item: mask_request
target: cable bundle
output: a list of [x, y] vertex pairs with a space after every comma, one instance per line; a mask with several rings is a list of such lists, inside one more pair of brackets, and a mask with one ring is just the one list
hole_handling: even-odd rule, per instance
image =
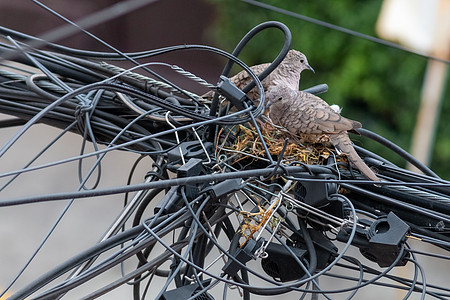
[[[365, 149], [357, 148], [367, 164], [375, 169], [382, 181], [375, 184], [367, 180], [333, 149], [320, 145], [293, 145], [277, 136], [276, 129], [267, 129], [260, 122], [264, 109], [264, 94], [261, 82], [283, 59], [290, 47], [291, 36], [287, 26], [276, 22], [266, 22], [255, 27], [244, 37], [231, 54], [212, 47], [197, 45], [182, 45], [136, 53], [102, 53], [72, 49], [49, 43], [46, 50], [33, 49], [30, 44], [35, 38], [4, 28], [0, 31], [9, 42], [0, 44], [0, 55], [19, 64], [12, 65], [3, 60], [0, 72], [0, 112], [16, 118], [1, 120], [0, 127], [22, 126], [0, 150], [1, 157], [35, 124], [42, 123], [83, 136], [82, 154], [44, 165], [32, 166], [33, 160], [17, 170], [0, 174], [1, 178], [10, 178], [1, 190], [14, 183], [15, 178], [21, 174], [59, 165], [92, 157], [97, 159], [87, 174], [80, 171], [79, 188], [73, 192], [32, 196], [0, 201], [0, 207], [67, 199], [92, 198], [104, 195], [125, 194], [127, 199], [123, 212], [99, 243], [60, 265], [16, 293], [9, 299], [20, 299], [32, 295], [42, 299], [56, 299], [113, 267], [134, 259], [137, 265], [115, 281], [87, 295], [90, 300], [126, 283], [134, 285], [134, 299], [143, 299], [151, 289], [157, 289], [156, 299], [212, 299], [213, 289], [226, 299], [228, 293], [237, 294], [248, 300], [252, 294], [271, 296], [297, 291], [300, 298], [312, 292], [331, 299], [334, 294], [348, 292], [352, 298], [364, 285], [376, 284], [443, 298], [449, 296], [448, 288], [436, 286], [428, 289], [423, 271], [407, 241], [412, 237], [449, 251], [449, 182], [441, 179], [391, 142], [367, 130], [359, 130], [360, 134], [384, 144], [421, 169], [426, 176], [409, 172]], [[143, 157], [151, 157], [154, 163], [144, 183], [103, 189], [86, 185], [106, 154], [114, 150], [132, 151]], [[156, 58], [161, 54], [174, 51], [207, 51], [227, 58], [228, 62], [217, 84], [211, 84], [189, 71], [163, 62], [138, 63], [140, 59]], [[265, 72], [256, 76], [237, 56], [246, 45], [258, 32], [274, 27], [280, 30], [285, 38], [282, 50]], [[213, 99], [206, 99], [173, 83], [152, 70], [153, 65], [164, 66], [215, 92]], [[251, 75], [253, 81], [241, 91], [226, 82], [233, 64], [237, 64]], [[389, 270], [409, 263], [415, 264], [413, 279], [390, 275]], [[256, 86], [261, 96], [256, 107], [246, 99], [233, 99], [233, 95], [247, 92]], [[322, 275], [346, 282], [347, 287], [332, 290], [318, 284]], [[126, 70], [116, 65], [122, 59], [137, 65]], [[351, 247], [359, 248], [361, 257], [349, 256], [346, 251]], [[162, 286], [151, 285], [155, 276], [167, 278]], [[340, 268], [355, 272], [352, 276], [339, 275]], [[324, 85], [311, 88], [311, 92], [323, 92]], [[114, 253], [106, 258], [98, 256], [111, 249]], [[378, 265], [377, 270], [362, 261], [368, 260]], [[94, 146], [91, 152], [85, 151], [88, 140]], [[65, 273], [66, 280], [52, 283]], [[392, 283], [379, 282], [381, 278], [390, 279]], [[136, 192], [131, 200], [127, 198], [129, 192]], [[150, 202], [157, 202], [155, 208], [149, 209]]]

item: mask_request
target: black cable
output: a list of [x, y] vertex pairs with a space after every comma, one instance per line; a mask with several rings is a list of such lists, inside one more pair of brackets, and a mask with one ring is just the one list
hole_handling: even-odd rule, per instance
[[437, 178], [441, 178], [421, 162], [420, 162], [410, 154], [392, 142], [381, 136], [364, 128], [360, 128], [355, 130], [363, 136], [367, 137], [381, 144], [399, 155], [423, 172], [425, 174]]
[[[398, 281], [401, 285], [397, 284], [397, 285], [384, 282], [374, 281], [369, 284], [375, 285], [397, 289], [404, 290], [409, 290], [407, 281], [411, 281], [411, 280], [404, 278], [397, 277], [393, 275], [386, 274], [385, 277], [391, 279], [389, 280]], [[363, 279], [362, 282], [360, 277], [356, 278], [340, 274], [334, 274], [330, 272], [323, 275], [327, 276], [337, 278], [345, 280], [361, 282], [364, 283], [369, 280]], [[438, 299], [447, 300], [450, 295], [449, 293], [433, 292], [428, 290], [425, 292], [429, 295]], [[356, 268], [352, 268], [348, 266], [340, 264], [340, 266], [348, 269], [352, 269], [356, 270]], [[368, 266], [364, 266], [365, 270], [364, 271], [368, 272], [367, 267]], [[421, 291], [420, 288], [416, 288], [416, 291]], [[427, 288], [431, 286], [430, 284], [427, 284]], [[443, 287], [433, 287], [441, 289]], [[379, 272], [375, 272], [377, 273], [372, 274], [379, 274]], [[420, 282], [417, 283], [420, 284]]]
[[12, 118], [14, 119], [10, 119], [0, 120], [0, 128], [4, 128], [20, 126], [24, 125], [26, 122], [27, 121], [19, 118]]
[[[71, 280], [41, 294], [37, 297], [44, 299], [53, 299], [66, 293], [77, 286], [88, 281], [123, 261], [128, 258], [135, 255], [138, 252], [157, 242], [151, 235], [149, 238], [137, 245], [131, 250], [126, 253], [110, 259], [99, 265], [92, 267]], [[183, 224], [186, 219], [187, 215], [182, 216], [178, 215], [175, 221], [169, 215], [167, 218], [161, 217], [155, 225], [159, 234], [163, 235], [167, 234]], [[140, 232], [145, 232], [145, 228], [144, 225], [139, 225], [138, 229], [144, 229]], [[165, 224], [168, 220], [172, 220], [169, 224]], [[28, 295], [33, 292], [27, 291]], [[161, 226], [162, 223], [166, 226]], [[108, 239], [104, 241], [110, 240]]]
[[[177, 46], [174, 46], [161, 49], [157, 52], [159, 54], [182, 50], [198, 50], [211, 52], [225, 57], [231, 61], [236, 63], [249, 73], [253, 80], [257, 82], [256, 75], [245, 64], [235, 57], [222, 50], [213, 47], [201, 45], [181, 45]], [[60, 64], [56, 64], [48, 60], [48, 58], [43, 58], [47, 60], [41, 60], [37, 59], [38, 61], [49, 69], [57, 73], [70, 78], [75, 78], [84, 82], [89, 83], [98, 82], [98, 80], [105, 79], [101, 77], [96, 79], [82, 78], [87, 75], [85, 72], [81, 73], [79, 71], [72, 68], [70, 70], [66, 68]], [[181, 93], [185, 92], [172, 83], [168, 81], [164, 78], [147, 68], [143, 66], [142, 68], [150, 72], [159, 79], [169, 84], [174, 88], [178, 89]], [[255, 113], [256, 115], [260, 115], [264, 109], [264, 106], [261, 104], [256, 108]], [[262, 91], [262, 86], [260, 82], [256, 84], [261, 95], [264, 97]], [[28, 60], [24, 59], [23, 62], [28, 64]], [[76, 75], [75, 72], [78, 72], [79, 75]]]
[[309, 257], [309, 263], [308, 270], [310, 274], [314, 274], [316, 270], [317, 266], [317, 254], [312, 240], [306, 225], [304, 221], [302, 219], [298, 218], [298, 222], [300, 227], [302, 237], [305, 242], [306, 247], [308, 251]]
[[436, 183], [436, 185], [430, 186], [425, 189], [425, 188], [418, 186], [417, 188], [422, 190], [429, 191], [430, 190], [442, 195], [450, 196], [450, 191], [448, 188], [448, 181], [438, 178], [429, 176], [404, 169], [398, 167], [390, 163], [383, 163], [379, 161], [370, 158], [366, 158], [365, 162], [372, 166], [376, 167], [379, 172], [384, 175], [401, 182], [429, 183]]
[[88, 260], [92, 257], [94, 257], [122, 243], [135, 237], [145, 229], [141, 226], [134, 227], [116, 235], [78, 254], [52, 270], [32, 282], [22, 289], [17, 292], [9, 298], [10, 300], [19, 299], [23, 299], [30, 295], [44, 285], [62, 275], [68, 271]]
[[[284, 43], [282, 49], [272, 63], [260, 74], [258, 76], [259, 81], [261, 81], [277, 67], [281, 62], [284, 58], [288, 52], [290, 48], [292, 40], [292, 36], [290, 31], [288, 27], [280, 22], [273, 21], [269, 21], [260, 24], [256, 26], [247, 33], [240, 41], [231, 54], [235, 57], [238, 57], [241, 51], [252, 38], [262, 31], [268, 28], [276, 28], [283, 32], [284, 38]], [[216, 93], [211, 104], [210, 115], [215, 115], [217, 111], [218, 105], [218, 94]], [[229, 73], [234, 63], [235, 62], [229, 59], [227, 64], [224, 68], [221, 74], [226, 77], [229, 77]], [[257, 81], [253, 78], [251, 82], [247, 86], [243, 88], [243, 92], [246, 93], [248, 92], [257, 85]], [[259, 105], [263, 105], [265, 101], [264, 100], [264, 95], [260, 89], [259, 94], [260, 94]], [[248, 74], [253, 77], [251, 73]]]
[[[31, 55], [40, 63], [44, 66], [51, 71], [64, 77], [70, 78], [86, 83], [90, 83], [97, 82], [106, 78], [102, 75], [98, 74], [88, 70], [83, 70], [79, 67], [75, 68], [73, 66], [66, 65], [62, 65], [60, 61], [56, 61], [48, 57], [39, 54], [33, 53], [28, 53]], [[19, 56], [13, 60], [18, 62], [35, 67], [27, 58], [22, 55], [17, 55]], [[16, 50], [6, 48], [0, 49], [0, 57], [16, 53]]]
[[[413, 223], [409, 220], [406, 220], [403, 216], [402, 220], [408, 224], [411, 228], [412, 232], [418, 233], [424, 236], [430, 237], [434, 239], [444, 241], [442, 242], [450, 243], [450, 237], [449, 237], [443, 233], [436, 232], [422, 228], [422, 227]], [[381, 216], [386, 215], [387, 212], [382, 211], [372, 203], [374, 202], [369, 198], [364, 198], [366, 199], [365, 203], [361, 202], [360, 199], [355, 199], [355, 197], [351, 195], [352, 201], [356, 207], [360, 207], [364, 212], [368, 212], [369, 214], [377, 216]], [[447, 251], [450, 251], [450, 247], [446, 247], [441, 244], [435, 244], [431, 241], [424, 241], [432, 244], [438, 247], [440, 247]], [[401, 208], [397, 210], [394, 212], [399, 215], [403, 214], [404, 209]], [[411, 217], [412, 216], [417, 218], [418, 214], [416, 213], [411, 213]], [[391, 211], [396, 208], [387, 207], [387, 211]]]
[[441, 220], [445, 222], [450, 222], [450, 216], [443, 215], [439, 212], [432, 211], [418, 206], [407, 203], [400, 202], [395, 199], [370, 191], [360, 187], [345, 183], [342, 183], [341, 186], [351, 191], [359, 194], [376, 201], [380, 203], [385, 203], [385, 204], [415, 213], [421, 216], [427, 216], [433, 219], [437, 220]]

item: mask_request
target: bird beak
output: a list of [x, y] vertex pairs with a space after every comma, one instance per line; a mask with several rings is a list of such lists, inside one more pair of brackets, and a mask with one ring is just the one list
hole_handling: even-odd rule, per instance
[[307, 63], [307, 68], [315, 74], [315, 70], [308, 64]]

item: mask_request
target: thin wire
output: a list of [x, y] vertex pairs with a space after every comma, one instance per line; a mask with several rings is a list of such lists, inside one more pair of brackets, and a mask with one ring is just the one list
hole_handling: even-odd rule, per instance
[[397, 49], [429, 59], [431, 59], [448, 64], [450, 63], [450, 60], [445, 59], [423, 53], [410, 48], [399, 45], [398, 44], [381, 39], [346, 28], [333, 24], [316, 19], [297, 13], [274, 6], [268, 4], [253, 0], [240, 0], [243, 2], [256, 6], [270, 10], [299, 19], [318, 25], [337, 31], [338, 31], [357, 37], [380, 44], [386, 46]]
[[[0, 177], [4, 177], [40, 169], [45, 168], [64, 163], [92, 156], [113, 150], [119, 149], [141, 142], [165, 135], [199, 126], [211, 124], [237, 116], [238, 116], [244, 113], [250, 112], [251, 108], [247, 108], [247, 109], [224, 116], [210, 119], [192, 124], [181, 126], [176, 129], [172, 129], [161, 132], [155, 133], [127, 142], [104, 149], [103, 149], [86, 154], [37, 166], [30, 168], [7, 172], [0, 174]], [[74, 93], [68, 93], [57, 101], [53, 102], [43, 110], [42, 110], [27, 122], [16, 135], [9, 140], [0, 150], [0, 157], [20, 138], [33, 124], [39, 120], [49, 111], [67, 99], [73, 96]], [[76, 93], [81, 93], [93, 87], [89, 86], [85, 86], [78, 89]], [[101, 83], [93, 83], [94, 86], [102, 87]]]
[[450, 256], [427, 252], [413, 249], [407, 249], [407, 251], [413, 253], [426, 256], [448, 260], [450, 260]]
[[199, 142], [203, 150], [208, 161], [207, 164], [210, 164], [212, 161], [210, 155], [205, 146], [202, 140], [196, 130], [195, 127], [192, 127], [192, 130], [194, 134]]
[[[73, 203], [76, 198], [72, 198], [67, 204], [55, 222], [53, 226], [49, 231], [35, 251], [17, 275], [11, 282], [8, 286], [2, 293], [1, 295], [5, 294], [12, 286], [18, 279], [41, 249], [47, 241], [58, 225]], [[107, 152], [105, 152], [100, 155], [97, 155], [97, 161], [95, 162], [86, 176], [80, 183], [78, 190], [79, 191], [84, 188], [85, 184], [99, 164]], [[140, 115], [135, 121], [131, 121], [114, 139], [118, 139], [127, 129], [129, 127], [138, 119], [143, 117], [145, 115]], [[112, 140], [110, 146], [116, 141]], [[63, 136], [59, 135], [58, 138]]]
[[[35, 48], [40, 48], [52, 42], [64, 39], [78, 32], [80, 28], [86, 29], [119, 17], [156, 1], [157, 0], [126, 0], [108, 6], [104, 9], [89, 15], [77, 21], [78, 26], [76, 28], [69, 24], [61, 26], [42, 35], [38, 38], [32, 41], [28, 47], [28, 49]], [[0, 62], [4, 60], [13, 60], [19, 53], [16, 52], [11, 55], [7, 55], [0, 58]], [[43, 5], [39, 1], [31, 0], [42, 7]]]
[[[77, 121], [74, 121], [59, 134], [50, 142], [23, 167], [24, 170], [32, 164], [50, 148], [63, 136], [73, 127], [75, 126]], [[12, 182], [19, 176], [23, 173], [17, 173], [8, 181], [0, 187], [0, 192], [1, 192]]]
[[165, 115], [165, 117], [167, 124], [175, 130], [174, 132], [178, 147], [181, 159], [183, 165], [186, 163], [182, 149], [181, 144], [180, 146], [180, 141], [177, 129], [178, 128], [169, 121], [169, 116], [170, 112], [168, 110]]
[[[137, 61], [125, 53], [114, 47], [95, 35], [85, 29], [78, 24], [70, 20], [49, 7], [45, 5], [37, 0], [31, 0], [49, 12], [63, 20], [67, 23], [99, 42], [103, 45], [107, 47], [136, 65], [141, 65]], [[194, 101], [196, 101], [195, 97], [190, 96], [189, 94], [185, 93], [183, 89], [180, 88], [162, 76], [153, 71], [146, 67], [141, 68], [159, 79], [169, 84], [183, 94], [190, 98]], [[149, 1], [155, 1], [153, 0], [146, 0]], [[140, 0], [138, 1], [144, 1]], [[136, 1], [138, 0], [133, 0]]]

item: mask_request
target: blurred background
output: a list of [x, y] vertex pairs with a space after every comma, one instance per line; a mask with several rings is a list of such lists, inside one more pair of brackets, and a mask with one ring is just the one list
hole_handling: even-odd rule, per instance
[[[344, 116], [361, 121], [364, 127], [383, 136], [409, 151], [418, 144], [424, 160], [441, 178], [450, 179], [450, 124], [447, 119], [450, 115], [450, 100], [449, 79], [446, 75], [448, 63], [378, 43], [303, 19], [237, 0], [166, 0], [154, 2], [140, 9], [89, 29], [94, 34], [123, 51], [139, 51], [180, 44], [208, 44], [231, 52], [242, 37], [252, 28], [262, 22], [270, 20], [280, 21], [289, 27], [293, 36], [292, 47], [306, 54], [316, 73], [303, 72], [300, 89], [323, 83], [329, 84], [329, 91], [321, 96], [327, 103], [340, 105]], [[449, 28], [438, 21], [440, 15], [450, 13], [449, 0], [424, 1], [432, 12], [420, 8], [420, 1], [384, 1], [380, 0], [302, 1], [264, 0], [266, 4], [342, 27], [368, 36], [392, 40], [417, 52], [426, 53], [448, 62]], [[0, 252], [0, 269], [9, 271], [1, 276], [0, 288], [4, 287], [37, 245], [63, 208], [62, 204], [49, 203], [0, 210], [0, 233], [3, 243]], [[107, 198], [100, 202], [80, 201], [67, 217], [66, 226], [59, 228], [46, 247], [46, 252], [65, 244], [65, 251], [58, 251], [33, 263], [32, 270], [22, 281], [30, 281], [43, 271], [83, 249], [97, 240], [120, 210], [122, 199]], [[39, 36], [63, 25], [62, 21], [29, 0], [0, 1], [0, 25], [32, 35]], [[217, 57], [185, 51], [168, 55], [156, 59], [179, 65], [211, 82], [216, 83], [225, 62]], [[282, 34], [276, 30], [266, 30], [255, 38], [243, 51], [240, 58], [249, 65], [272, 61], [282, 46]], [[46, 177], [24, 177], [28, 184], [21, 193], [27, 194], [27, 188], [34, 184], [33, 194], [73, 190], [73, 184], [77, 182], [75, 164], [72, 169], [54, 171]], [[46, 4], [64, 16], [74, 21], [121, 1], [109, 0], [46, 0]], [[57, 130], [44, 126], [39, 126], [28, 134], [10, 157], [11, 166], [2, 163], [1, 171], [17, 168], [15, 161], [19, 161], [38, 144], [46, 145], [49, 136], [57, 134]], [[135, 156], [118, 152], [112, 156], [104, 180], [111, 184], [124, 184]], [[107, 51], [105, 47], [81, 32], [56, 42], [65, 45], [83, 49]], [[63, 144], [47, 153], [47, 160], [76, 155], [81, 138], [69, 134]], [[405, 162], [386, 148], [366, 139], [360, 139], [352, 135], [354, 142], [403, 167]], [[401, 19], [399, 14], [415, 6], [423, 17], [417, 25], [407, 16]], [[16, 130], [1, 132], [0, 139], [3, 145]], [[135, 181], [139, 182], [149, 167], [149, 163], [138, 170]], [[9, 199], [17, 196], [16, 189], [1, 194], [0, 199]], [[378, 299], [381, 295], [368, 292], [364, 299]], [[430, 271], [430, 277], [442, 278], [442, 273]], [[417, 38], [402, 38], [412, 30]], [[173, 74], [161, 68], [160, 73], [169, 77]], [[421, 132], [416, 128], [420, 122], [427, 131]], [[388, 30], [399, 27], [405, 28], [401, 33]], [[115, 297], [128, 297], [128, 292]], [[433, 83], [438, 85], [427, 85], [427, 79]], [[434, 99], [430, 105], [427, 95]], [[389, 298], [394, 298], [393, 294], [385, 294]], [[389, 14], [396, 16], [393, 22]]]

